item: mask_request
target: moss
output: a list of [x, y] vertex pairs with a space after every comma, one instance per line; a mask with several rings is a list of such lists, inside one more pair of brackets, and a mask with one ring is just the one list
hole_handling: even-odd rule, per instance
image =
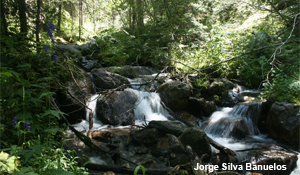
[[220, 97], [218, 95], [214, 95], [214, 99], [215, 103], [218, 103], [216, 104], [220, 103]]

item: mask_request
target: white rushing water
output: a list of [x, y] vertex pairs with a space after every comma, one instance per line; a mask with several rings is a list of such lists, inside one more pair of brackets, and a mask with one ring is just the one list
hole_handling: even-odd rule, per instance
[[86, 104], [89, 109], [86, 110], [86, 118], [87, 122], [89, 119], [89, 114], [91, 109], [92, 112], [95, 119], [96, 117], [96, 110], [97, 100], [99, 96], [99, 94], [95, 94], [93, 95], [88, 99], [87, 104]]
[[[261, 103], [256, 102], [254, 103], [244, 103], [234, 106], [236, 107], [231, 108], [227, 107], [213, 113], [209, 119], [208, 124], [205, 128], [205, 132], [214, 136], [215, 137], [220, 137], [231, 138], [231, 134], [233, 130], [237, 127], [247, 127], [247, 130], [251, 133], [249, 134], [253, 136], [259, 134], [259, 131], [256, 125], [260, 111], [261, 107]], [[242, 126], [237, 126], [240, 125]]]
[[90, 108], [92, 111], [94, 120], [93, 123], [93, 128], [98, 128], [102, 126], [102, 123], [97, 119], [96, 114], [97, 99], [98, 99], [100, 95], [98, 94], [94, 94], [88, 99], [87, 104], [86, 104], [89, 109], [86, 109], [86, 120], [83, 120], [79, 123], [73, 125], [75, 128], [76, 129], [80, 131], [85, 131], [87, 132], [89, 128], [90, 123], [89, 122], [89, 118]]
[[135, 116], [135, 123], [138, 124], [144, 124], [150, 122], [148, 121], [157, 120], [168, 120], [169, 113], [165, 110], [161, 104], [161, 98], [160, 100], [159, 94], [153, 92], [137, 91], [139, 90], [130, 89], [126, 89], [126, 91], [130, 91], [136, 94], [138, 98], [136, 103], [135, 104], [134, 114]]

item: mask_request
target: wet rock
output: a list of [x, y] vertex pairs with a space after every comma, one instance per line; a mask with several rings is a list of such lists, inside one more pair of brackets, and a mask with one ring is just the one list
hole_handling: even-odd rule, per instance
[[[252, 171], [254, 172], [261, 173], [265, 175], [275, 175], [290, 174], [292, 170], [296, 167], [297, 158], [297, 154], [294, 153], [278, 146], [273, 145], [269, 145], [269, 146], [258, 147], [258, 148], [254, 150], [249, 152], [248, 155], [252, 157], [250, 158], [252, 166]], [[270, 170], [270, 168], [267, 169], [269, 170], [255, 170], [254, 167], [255, 165], [256, 167], [259, 165], [266, 165], [270, 166], [270, 165], [278, 167], [277, 165], [281, 165], [279, 166], [285, 165], [287, 169], [285, 170], [278, 170], [280, 169], [274, 170]]]
[[184, 153], [184, 148], [180, 141], [179, 140], [176, 136], [170, 134], [166, 134], [164, 137], [160, 138], [157, 144], [157, 148], [160, 149], [168, 151], [170, 153], [175, 153], [177, 154]]
[[299, 121], [300, 115], [300, 106], [295, 105], [291, 103], [283, 102], [275, 102], [272, 106], [267, 117], [266, 124], [267, 128], [267, 132], [271, 135], [269, 136], [273, 138], [276, 140], [285, 144], [289, 144], [291, 146], [296, 149], [299, 149], [299, 127], [300, 119]]
[[215, 103], [212, 101], [208, 101], [203, 98], [199, 98], [191, 97], [189, 99], [189, 110], [191, 113], [199, 118], [201, 117], [210, 116], [213, 112], [217, 110], [216, 107]]
[[92, 93], [92, 82], [89, 76], [82, 70], [81, 70], [79, 74], [75, 77], [76, 83], [72, 80], [68, 81], [66, 84], [66, 90], [64, 91], [57, 92], [57, 96], [56, 97], [60, 110], [65, 113], [71, 115], [67, 115], [67, 118], [69, 122], [73, 124], [73, 123], [80, 122], [81, 119], [85, 119], [86, 112], [84, 106], [81, 104], [85, 104], [85, 99], [89, 97]]
[[177, 112], [177, 114], [182, 120], [187, 121], [192, 123], [196, 123], [194, 124], [198, 123], [198, 118], [197, 118], [191, 114], [185, 111], [179, 111], [181, 112]]
[[157, 142], [158, 140], [158, 138], [159, 134], [157, 129], [155, 128], [146, 128], [144, 129], [134, 133], [133, 136], [134, 141], [136, 141], [138, 143], [142, 143], [146, 145], [147, 146], [148, 146]]
[[[103, 130], [98, 131], [96, 130], [92, 132], [92, 138], [98, 141], [105, 142], [115, 143], [115, 144], [119, 142], [119, 143], [123, 141], [124, 142], [129, 135], [130, 130], [127, 128], [114, 128], [112, 129], [107, 130], [101, 131]], [[121, 146], [120, 144], [117, 146]]]
[[97, 116], [104, 124], [117, 125], [124, 125], [122, 126], [134, 124], [134, 115], [133, 113], [134, 105], [137, 99], [137, 97], [133, 92], [129, 91], [114, 91], [104, 102], [103, 99], [98, 99], [97, 108], [96, 112]]
[[202, 154], [208, 154], [210, 157], [211, 153], [211, 149], [210, 144], [208, 138], [206, 134], [202, 129], [192, 127], [194, 128], [189, 128], [185, 130], [184, 131], [180, 136], [179, 139], [183, 145], [187, 146], [187, 145], [191, 146], [192, 150], [200, 156], [204, 155]]
[[99, 67], [99, 65], [96, 61], [85, 58], [87, 57], [82, 57], [80, 60], [80, 65], [85, 71], [89, 72], [93, 69], [97, 67]]
[[190, 159], [187, 155], [183, 154], [174, 154], [170, 161], [170, 165], [174, 167], [177, 165], [182, 165], [190, 162]]
[[208, 87], [208, 93], [212, 95], [218, 95], [220, 96], [224, 94], [225, 92], [226, 94], [226, 91], [225, 84], [220, 80], [217, 79], [213, 81]]
[[119, 74], [125, 77], [130, 78], [136, 78], [140, 76], [141, 75], [151, 75], [155, 73], [155, 71], [150, 68], [142, 66], [130, 66], [126, 65], [128, 66], [118, 67], [109, 67], [105, 68], [107, 71]]
[[175, 111], [188, 109], [187, 108], [188, 106], [188, 101], [191, 94], [191, 88], [189, 84], [184, 82], [178, 81], [169, 81], [160, 85], [160, 86], [157, 91], [160, 95], [162, 100], [166, 105], [166, 106]]
[[180, 136], [187, 127], [187, 126], [179, 122], [171, 121], [153, 121], [149, 122], [149, 127], [158, 129], [160, 132], [167, 133], [177, 136]]
[[94, 83], [97, 89], [97, 90], [101, 90], [112, 89], [119, 87], [123, 85], [129, 85], [130, 83], [126, 78], [118, 74], [112, 73], [105, 70], [101, 68], [97, 69], [95, 69], [91, 72], [93, 77]]
[[228, 90], [228, 94], [222, 101], [222, 106], [225, 106], [232, 107], [243, 100], [240, 94], [234, 90]]

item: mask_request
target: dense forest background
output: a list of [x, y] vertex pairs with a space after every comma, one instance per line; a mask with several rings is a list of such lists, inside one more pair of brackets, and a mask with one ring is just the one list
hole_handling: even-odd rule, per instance
[[92, 39], [96, 44], [92, 51], [86, 56], [100, 62], [102, 66], [144, 65], [160, 70], [167, 66], [171, 67], [174, 74], [179, 73], [196, 73], [200, 75], [199, 87], [210, 77], [224, 77], [235, 81], [245, 86], [262, 90], [261, 97], [266, 98], [272, 98], [279, 101], [287, 101], [299, 104], [300, 82], [299, 69], [300, 37], [300, 2], [293, 0], [245, 0], [241, 1], [227, 0], [222, 1], [210, 0], [164, 0], [160, 1], [148, 0], [47, 0], [1, 0], [1, 71], [0, 75], [1, 83], [1, 122], [0, 126], [1, 134], [1, 150], [0, 157], [1, 171], [7, 174], [51, 174], [55, 173], [64, 174], [87, 174], [86, 170], [78, 165], [72, 152], [64, 151], [59, 139], [64, 130], [67, 126], [61, 122], [61, 112], [57, 109], [54, 98], [57, 92], [64, 87], [65, 82], [73, 77], [78, 60], [78, 56], [63, 54], [55, 47], [59, 44], [84, 44]]

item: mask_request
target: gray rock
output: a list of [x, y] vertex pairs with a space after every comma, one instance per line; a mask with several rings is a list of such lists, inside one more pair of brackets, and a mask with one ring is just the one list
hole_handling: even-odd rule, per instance
[[187, 155], [183, 154], [174, 154], [174, 158], [170, 160], [170, 165], [174, 167], [178, 165], [182, 165], [190, 162], [190, 159]]
[[225, 85], [222, 81], [216, 79], [215, 81], [211, 83], [208, 87], [208, 93], [212, 95], [218, 95], [220, 96], [224, 94], [225, 92], [226, 94], [226, 90]]
[[176, 136], [170, 134], [166, 134], [164, 137], [160, 138], [157, 144], [157, 148], [160, 149], [168, 151], [169, 153], [173, 153], [180, 154], [184, 153], [184, 148], [180, 141], [179, 140]]
[[179, 122], [171, 121], [150, 121], [149, 123], [149, 127], [155, 128], [159, 130], [160, 132], [167, 133], [177, 136], [180, 136], [187, 127], [187, 126]]
[[207, 154], [210, 158], [211, 153], [211, 149], [210, 145], [209, 140], [206, 134], [202, 129], [192, 127], [194, 128], [189, 128], [185, 130], [184, 131], [180, 136], [179, 139], [184, 146], [185, 146], [189, 145], [195, 153], [197, 153], [200, 158], [203, 154]]
[[59, 44], [55, 46], [57, 47], [56, 48], [66, 56], [70, 57], [71, 56], [77, 55], [77, 56], [81, 55], [81, 51], [77, 49], [77, 45], [69, 45]]
[[285, 144], [289, 144], [291, 146], [296, 149], [299, 149], [299, 127], [300, 119], [299, 121], [300, 115], [300, 106], [295, 105], [291, 103], [283, 102], [275, 102], [272, 106], [267, 117], [266, 123], [267, 129], [267, 131], [273, 139], [274, 139]]
[[97, 116], [104, 124], [119, 125], [129, 125], [134, 124], [134, 115], [133, 113], [134, 105], [137, 99], [137, 97], [133, 92], [127, 91], [116, 91], [110, 95], [105, 101], [99, 99], [98, 103], [97, 104], [97, 108], [96, 113], [97, 111]]
[[169, 81], [160, 85], [160, 86], [157, 91], [159, 93], [162, 100], [169, 108], [175, 111], [183, 110], [187, 109], [188, 105], [189, 98], [191, 94], [191, 88], [189, 84], [184, 82], [178, 81]]
[[89, 72], [93, 69], [97, 67], [99, 67], [99, 65], [96, 61], [92, 60], [89, 60], [85, 58], [87, 57], [82, 57], [80, 61], [80, 65], [85, 71]]
[[159, 137], [158, 133], [159, 134], [157, 129], [155, 128], [146, 128], [144, 129], [134, 133], [133, 136], [133, 138], [136, 142], [146, 144], [144, 145], [149, 146], [149, 144], [153, 144], [157, 142], [158, 140], [158, 135]]
[[208, 101], [203, 98], [199, 98], [191, 97], [189, 99], [189, 111], [194, 115], [198, 117], [205, 117], [210, 116], [213, 112], [217, 110], [216, 107], [215, 103], [212, 101]]
[[269, 168], [266, 170], [256, 170], [253, 172], [261, 173], [264, 175], [275, 175], [290, 174], [292, 170], [296, 167], [297, 158], [297, 154], [294, 153], [278, 146], [273, 145], [269, 145], [269, 146], [264, 145], [255, 149], [252, 151], [248, 152], [249, 159], [250, 159], [253, 166], [262, 165], [268, 165], [268, 166], [276, 164], [277, 165], [281, 165], [279, 166], [285, 165], [287, 169], [283, 171], [284, 170], [269, 170]]
[[101, 68], [97, 69], [95, 69], [91, 72], [94, 80], [94, 85], [95, 83], [96, 88], [100, 90], [113, 89], [126, 84], [129, 85], [130, 83], [126, 78], [118, 74], [114, 73], [108, 72], [105, 70]]

